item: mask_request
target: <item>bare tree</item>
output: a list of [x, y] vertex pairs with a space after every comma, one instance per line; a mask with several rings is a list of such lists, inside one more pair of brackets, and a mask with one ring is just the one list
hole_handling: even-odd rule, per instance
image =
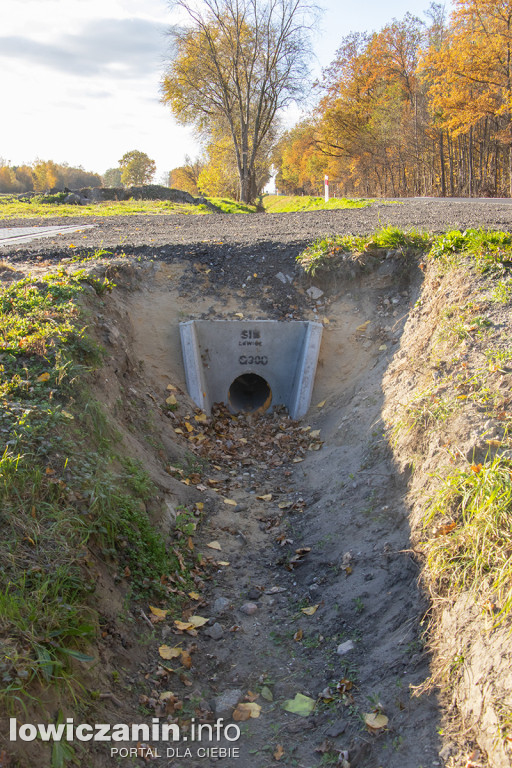
[[311, 57], [310, 32], [316, 20], [317, 8], [305, 0], [202, 0], [196, 4], [189, 0], [173, 0], [170, 6], [186, 12], [190, 26], [173, 28], [170, 33], [174, 44], [174, 55], [162, 82], [163, 103], [168, 103], [181, 123], [192, 124], [203, 134], [211, 135], [211, 126], [224, 125], [232, 140], [240, 181], [240, 197], [243, 202], [250, 202], [255, 194], [255, 169], [259, 151], [275, 123], [277, 113], [294, 101], [300, 101], [304, 95]]

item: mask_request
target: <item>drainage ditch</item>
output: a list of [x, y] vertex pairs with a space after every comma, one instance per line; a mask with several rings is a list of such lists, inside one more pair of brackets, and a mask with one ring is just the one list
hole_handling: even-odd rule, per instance
[[[168, 688], [188, 706], [195, 700], [197, 716], [232, 719], [239, 703], [257, 703], [259, 716], [243, 722], [238, 765], [244, 768], [264, 768], [283, 761], [307, 768], [323, 765], [405, 768], [439, 764], [440, 717], [436, 695], [411, 696], [412, 687], [421, 685], [429, 673], [429, 658], [422, 649], [422, 618], [428, 606], [417, 585], [418, 567], [409, 550], [408, 514], [403, 502], [407, 481], [396, 470], [385, 437], [380, 413], [383, 405], [382, 378], [400, 342], [402, 327], [419, 289], [399, 263], [387, 262], [366, 281], [354, 279], [313, 301], [299, 284], [303, 321], [282, 324], [265, 320], [258, 302], [215, 289], [216, 293], [192, 292], [188, 265], [153, 265], [144, 284], [115, 297], [118, 323], [127, 329], [132, 366], [143, 372], [144, 384], [158, 401], [171, 392], [171, 405], [161, 439], [172, 476], [181, 485], [169, 487], [169, 506], [203, 504], [206, 516], [196, 544], [213, 569], [211, 586], [200, 612], [210, 620], [193, 641], [193, 665], [186, 684], [163, 676], [154, 650], [143, 670], [158, 686], [146, 686], [146, 697]], [[306, 411], [297, 421], [289, 418], [290, 403], [299, 403], [299, 380], [310, 381]], [[316, 703], [309, 717], [290, 714], [283, 706], [299, 694]], [[187, 635], [166, 626], [155, 642], [192, 647]], [[238, 346], [244, 341], [261, 341], [257, 334], [272, 327], [272, 351]], [[311, 329], [318, 337], [314, 366], [306, 363], [304, 338]], [[364, 727], [364, 717], [383, 712], [390, 727], [372, 732]], [[294, 335], [294, 355], [290, 363], [290, 346], [275, 334], [282, 326]], [[186, 766], [219, 764], [187, 757]], [[275, 375], [281, 362], [285, 384]], [[252, 367], [240, 360], [253, 356]]]

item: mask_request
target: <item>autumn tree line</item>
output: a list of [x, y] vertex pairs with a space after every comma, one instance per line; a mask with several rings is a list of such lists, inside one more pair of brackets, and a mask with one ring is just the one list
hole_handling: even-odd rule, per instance
[[[333, 61], [315, 85], [315, 105], [307, 117], [276, 140], [274, 135], [259, 159], [259, 181], [269, 179], [271, 165], [277, 171], [276, 186], [281, 193], [322, 195], [324, 176], [329, 175], [331, 191], [346, 196], [512, 196], [512, 0], [455, 0], [449, 19], [443, 6], [435, 3], [425, 12], [426, 22], [410, 14], [373, 33], [352, 33], [343, 38]], [[213, 143], [217, 155], [207, 151], [201, 164], [198, 160], [173, 171], [173, 180], [191, 190], [221, 193], [226, 164], [222, 162], [219, 143]], [[224, 132], [224, 151], [228, 150], [228, 132]], [[234, 172], [230, 172], [231, 186], [236, 183]]]
[[[161, 84], [161, 97], [179, 122], [193, 126], [204, 147], [203, 156], [171, 171], [170, 185], [196, 194], [227, 195], [251, 203], [260, 193], [274, 172], [279, 192], [321, 195], [325, 175], [329, 176], [331, 189], [341, 196], [512, 196], [512, 0], [455, 0], [448, 19], [443, 6], [433, 2], [422, 20], [408, 13], [374, 33], [351, 33], [342, 39], [334, 59], [314, 86], [315, 106], [296, 127], [279, 134], [279, 119], [288, 105], [303, 100], [312, 53], [309, 36], [316, 23], [316, 6], [305, 0], [169, 0], [186, 21], [171, 28], [172, 50]], [[21, 185], [39, 191], [63, 184], [69, 188], [99, 183], [96, 175], [85, 181], [86, 171], [38, 161], [31, 166], [0, 166], [0, 191], [16, 191]], [[134, 150], [121, 159], [119, 168], [107, 171], [102, 182], [147, 183], [156, 170], [148, 155]]]
[[319, 194], [326, 173], [342, 195], [417, 196], [512, 196], [512, 0], [455, 0], [452, 14], [447, 21], [443, 6], [434, 3], [426, 13], [427, 23], [409, 14], [372, 34], [351, 34], [343, 39], [335, 58], [316, 86], [319, 98], [314, 114], [284, 134], [275, 148], [274, 159], [278, 171], [276, 184], [282, 192]]

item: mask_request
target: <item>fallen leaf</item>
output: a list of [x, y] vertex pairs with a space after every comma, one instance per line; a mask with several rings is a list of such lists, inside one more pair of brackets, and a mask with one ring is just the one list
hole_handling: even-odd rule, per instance
[[189, 618], [189, 622], [195, 627], [200, 627], [207, 623], [209, 620], [208, 618], [202, 617], [198, 615], [194, 615]]
[[285, 753], [284, 749], [283, 749], [282, 745], [278, 744], [275, 751], [274, 750], [273, 756], [276, 761], [278, 761], [282, 758]]
[[190, 669], [192, 665], [192, 659], [190, 653], [187, 651], [183, 650], [181, 653], [181, 662], [184, 667], [188, 669]]
[[476, 464], [471, 465], [471, 470], [477, 474], [482, 470], [483, 466], [480, 462], [479, 464], [474, 465]]
[[336, 687], [337, 691], [342, 695], [350, 691], [353, 686], [353, 682], [349, 679], [343, 678], [337, 683]]
[[387, 726], [388, 722], [388, 717], [380, 713], [370, 713], [364, 715], [364, 721], [368, 729], [372, 732], [377, 732], [381, 730]]
[[168, 385], [167, 386], [167, 390], [170, 391], [177, 391], [177, 388], [174, 386], [170, 384]]
[[282, 705], [284, 710], [305, 717], [309, 716], [315, 708], [316, 702], [315, 700], [302, 694], [297, 693], [293, 699], [286, 700]]
[[294, 634], [293, 639], [297, 642], [301, 641], [303, 637], [303, 631], [304, 630], [300, 629]]
[[172, 648], [167, 645], [163, 645], [159, 647], [159, 654], [161, 658], [168, 660], [175, 658], [180, 658], [182, 651], [180, 648], [174, 647]]
[[230, 562], [228, 561], [219, 561], [218, 560], [217, 565], [224, 566], [229, 566], [230, 564]]
[[224, 503], [228, 505], [235, 506], [237, 506], [237, 502], [236, 501], [232, 499], [224, 498]]
[[272, 494], [270, 493], [262, 495], [256, 497], [258, 500], [269, 501], [272, 499]]
[[177, 628], [184, 631], [197, 628], [202, 626], [208, 622], [208, 619], [203, 617], [197, 616], [191, 616], [188, 621], [175, 620], [174, 623]]
[[149, 607], [151, 612], [154, 616], [159, 618], [161, 619], [165, 618], [168, 612], [168, 610], [164, 610], [156, 607], [150, 606]]
[[61, 413], [64, 417], [70, 420], [74, 420], [74, 416], [72, 414], [65, 410], [62, 410]]
[[200, 600], [200, 596], [198, 592], [193, 591], [188, 593], [189, 597], [193, 600], [197, 600], [196, 601]]
[[446, 535], [452, 531], [456, 528], [456, 522], [452, 522], [441, 526], [436, 530], [435, 534], [436, 538], [437, 536]]
[[171, 405], [175, 405], [177, 404], [177, 400], [175, 396], [176, 395], [171, 395], [167, 398], [166, 399], [166, 404]]
[[249, 690], [246, 695], [245, 698], [247, 701], [252, 702], [256, 700], [259, 696], [259, 694], [255, 692]]
[[45, 372], [43, 373], [37, 377], [36, 382], [44, 382], [49, 380], [50, 376], [51, 375], [47, 372]]
[[251, 718], [259, 718], [261, 710], [261, 706], [254, 702], [242, 702], [237, 705], [234, 711], [232, 716], [235, 721], [245, 721]]
[[197, 510], [202, 511], [204, 508], [204, 503], [202, 502], [196, 502], [195, 506]]
[[361, 333], [365, 332], [367, 328], [371, 321], [369, 320], [364, 323], [360, 325], [356, 328], [356, 333]]
[[207, 415], [205, 413], [201, 413], [201, 414], [195, 416], [194, 418], [196, 422], [201, 423], [206, 423], [208, 419]]
[[185, 424], [186, 429], [189, 433], [193, 432], [193, 426], [189, 423], [191, 422], [186, 421]]
[[310, 432], [310, 437], [313, 438], [317, 437], [320, 435], [321, 431], [322, 430], [318, 429]]
[[219, 542], [215, 540], [207, 544], [207, 547], [217, 550], [221, 550], [221, 546]]
[[314, 615], [317, 610], [319, 606], [319, 604], [318, 604], [304, 608], [300, 610], [305, 614], [309, 616]]
[[323, 408], [326, 403], [326, 399], [325, 399], [316, 405], [317, 408]]
[[265, 700], [270, 702], [273, 701], [273, 695], [271, 691], [267, 686], [263, 686], [261, 690], [261, 695]]

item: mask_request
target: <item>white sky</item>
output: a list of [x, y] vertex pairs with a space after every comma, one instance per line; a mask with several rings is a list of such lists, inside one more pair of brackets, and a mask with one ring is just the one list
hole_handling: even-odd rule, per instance
[[[0, 0], [0, 157], [13, 164], [30, 163], [37, 158], [78, 166], [99, 173], [116, 166], [124, 153], [134, 149], [143, 151], [156, 161], [158, 170], [155, 181], [160, 181], [163, 173], [183, 163], [185, 155], [197, 156], [199, 148], [190, 129], [177, 125], [168, 108], [160, 103], [159, 87], [168, 43], [165, 32], [174, 20], [166, 0]], [[321, 20], [321, 29], [314, 41], [317, 57], [316, 74], [331, 62], [343, 36], [352, 31], [378, 30], [394, 18], [402, 18], [407, 11], [423, 19], [430, 0], [337, 0], [318, 0], [325, 10]]]

